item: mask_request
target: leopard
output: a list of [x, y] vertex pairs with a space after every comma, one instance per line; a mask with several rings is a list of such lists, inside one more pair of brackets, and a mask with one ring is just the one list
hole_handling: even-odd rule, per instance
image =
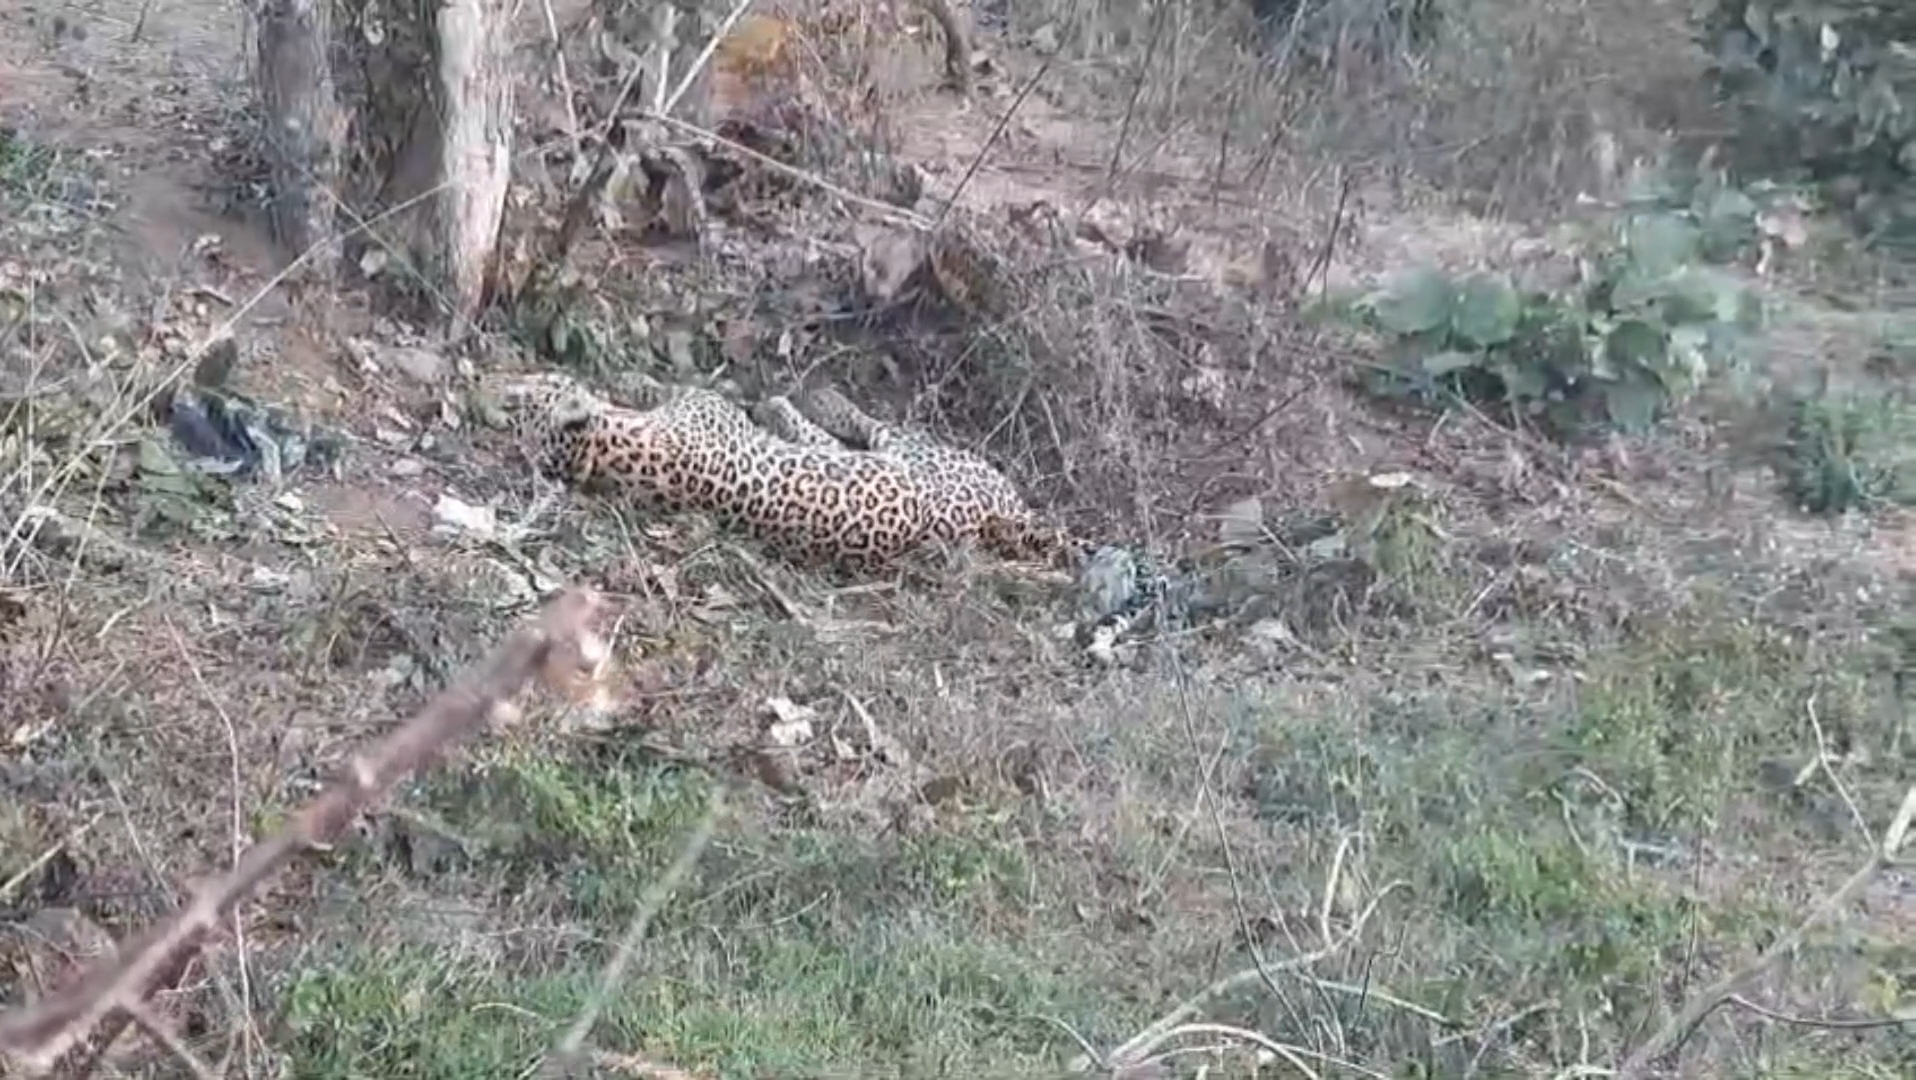
[[860, 409], [849, 398], [830, 385], [818, 385], [803, 393], [798, 408], [816, 429], [827, 433], [846, 444], [904, 460], [983, 514], [998, 514], [1013, 518], [1027, 511], [1025, 500], [1009, 478], [980, 455], [943, 442], [920, 428], [884, 422]]
[[1042, 561], [1075, 569], [1090, 549], [1066, 530], [1044, 526], [1027, 506], [987, 502], [904, 454], [861, 451], [797, 427], [793, 438], [775, 429], [797, 409], [761, 407], [759, 420], [715, 389], [651, 384], [638, 406], [616, 403], [568, 374], [544, 371], [525, 373], [494, 372], [480, 377], [481, 410], [492, 426], [502, 427], [537, 472], [581, 489], [606, 493], [650, 512], [708, 512], [722, 525], [752, 535], [779, 556], [801, 563], [865, 572], [889, 568], [910, 555], [967, 543], [1009, 561]]
[[814, 386], [801, 395], [802, 406], [781, 395], [762, 400], [752, 419], [793, 443], [874, 453], [900, 460], [938, 489], [958, 516], [980, 522], [980, 530], [996, 548], [1022, 551], [1028, 557], [1056, 565], [1079, 564], [1096, 546], [1066, 529], [1042, 525], [1010, 479], [980, 455], [942, 442], [922, 429], [884, 422], [863, 411], [834, 387]]
[[816, 424], [783, 395], [776, 395], [762, 399], [750, 414], [752, 421], [762, 428], [796, 445], [842, 450], [852, 449], [840, 438]]

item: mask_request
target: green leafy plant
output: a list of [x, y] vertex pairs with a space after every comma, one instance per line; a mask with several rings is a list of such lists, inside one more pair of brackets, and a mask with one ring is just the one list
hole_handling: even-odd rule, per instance
[[1822, 207], [1813, 185], [1760, 178], [1739, 184], [1725, 168], [1668, 160], [1662, 167], [1635, 181], [1625, 197], [1626, 208], [1633, 212], [1665, 211], [1683, 216], [1698, 229], [1695, 257], [1706, 265], [1751, 264], [1760, 253], [1767, 231], [1772, 237], [1785, 234], [1788, 228], [1772, 220], [1769, 229], [1764, 228], [1764, 217], [1779, 211], [1801, 214]]
[[1709, 73], [1721, 98], [1739, 114], [1735, 135], [1727, 147], [1739, 172], [1752, 176], [1785, 177], [1814, 183], [1874, 243], [1902, 249], [1916, 247], [1916, 4], [1862, 0], [1716, 0], [1699, 22], [1699, 41], [1710, 56]]
[[1895, 395], [1826, 392], [1803, 396], [1790, 403], [1786, 460], [1782, 472], [1789, 495], [1807, 512], [1836, 515], [1853, 508], [1867, 508], [1885, 503], [1916, 504], [1916, 407]]
[[58, 155], [55, 151], [30, 141], [10, 128], [0, 127], [0, 194], [13, 194], [25, 198], [39, 197], [40, 190], [46, 186], [58, 161]]
[[1557, 293], [1521, 290], [1502, 273], [1478, 272], [1455, 279], [1428, 267], [1414, 268], [1352, 305], [1356, 317], [1389, 340], [1385, 366], [1371, 382], [1374, 390], [1429, 399], [1453, 393], [1478, 402], [1497, 401], [1563, 435], [1593, 415], [1628, 431], [1651, 425], [1663, 409], [1693, 395], [1712, 366], [1730, 362], [1740, 338], [1761, 326], [1761, 301], [1729, 274], [1704, 264], [1706, 255], [1734, 249], [1740, 230], [1756, 214], [1755, 200], [1711, 196], [1702, 210], [1646, 208], [1624, 214], [1596, 255], [1582, 259], [1579, 283]]

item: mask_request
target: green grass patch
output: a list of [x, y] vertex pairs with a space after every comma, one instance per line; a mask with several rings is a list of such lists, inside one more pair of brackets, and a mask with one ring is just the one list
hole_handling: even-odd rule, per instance
[[[835, 927], [690, 928], [661, 936], [606, 1011], [595, 1038], [598, 1045], [645, 1050], [685, 1067], [712, 1067], [728, 1075], [811, 1075], [848, 1066], [932, 1074], [1018, 1068], [1056, 1041], [1046, 1019], [1080, 992], [1033, 968], [1025, 951], [906, 919], [873, 918]], [[286, 1043], [294, 1075], [316, 1078], [379, 1077], [465, 1077], [518, 1075], [548, 1049], [591, 996], [602, 956], [595, 952], [543, 972], [453, 965], [431, 947], [358, 945], [304, 968], [290, 989]]]
[[[1803, 915], [1760, 890], [1698, 890], [1696, 860], [1708, 849], [1735, 860], [1778, 859], [1852, 846], [1836, 796], [1825, 788], [1780, 795], [1769, 763], [1801, 760], [1814, 745], [1804, 710], [1813, 693], [1829, 736], [1847, 745], [1889, 746], [1894, 736], [1872, 705], [1878, 682], [1861, 654], [1816, 655], [1789, 633], [1707, 610], [1648, 625], [1535, 692], [1460, 684], [1428, 690], [1407, 679], [1375, 692], [1352, 714], [1300, 716], [1270, 709], [1249, 751], [1246, 793], [1265, 821], [1310, 836], [1364, 836], [1364, 877], [1404, 881], [1410, 898], [1386, 921], [1391, 946], [1365, 971], [1383, 987], [1468, 1024], [1492, 1024], [1538, 1003], [1550, 1002], [1549, 1017], [1581, 1017], [1603, 1061], [1620, 1054], [1668, 1012], [1669, 992], [1701, 943], [1714, 957], [1746, 955]], [[1470, 1060], [1431, 1054], [1428, 1029], [1372, 1025], [1365, 1060], [1424, 1061], [1434, 1075], [1453, 1075]], [[1519, 1060], [1564, 1061], [1563, 1029], [1542, 1016], [1510, 1031]], [[1895, 777], [1878, 773], [1879, 785], [1851, 780], [1887, 814]], [[1283, 1013], [1267, 1009], [1262, 1022], [1283, 1025]]]
[[0, 127], [0, 195], [12, 196], [27, 201], [36, 201], [53, 181], [61, 157], [57, 151], [32, 141], [11, 129]]
[[[1714, 609], [1645, 623], [1542, 684], [1513, 685], [1491, 665], [1442, 679], [1377, 679], [1308, 705], [1259, 683], [1209, 684], [1188, 696], [1205, 747], [1218, 732], [1235, 740], [1218, 780], [1246, 914], [1255, 921], [1315, 917], [1339, 837], [1354, 837], [1340, 872], [1358, 907], [1386, 881], [1402, 882], [1359, 945], [1320, 968], [1320, 976], [1402, 998], [1456, 1021], [1447, 1029], [1357, 996], [1273, 996], [1257, 986], [1211, 1005], [1207, 1019], [1242, 1024], [1395, 1075], [1460, 1076], [1474, 1061], [1491, 1076], [1621, 1057], [1692, 987], [1795, 923], [1804, 905], [1758, 880], [1711, 885], [1715, 865], [1788, 864], [1806, 851], [1843, 851], [1841, 803], [1824, 790], [1778, 796], [1768, 762], [1800, 759], [1810, 740], [1803, 709], [1813, 691], [1829, 737], [1849, 746], [1886, 744], [1870, 658], [1859, 652], [1813, 651], [1798, 637]], [[1083, 794], [1121, 792], [1113, 806], [1056, 794], [1038, 813], [1011, 794], [946, 805], [925, 833], [827, 828], [794, 810], [727, 824], [680, 895], [659, 913], [639, 960], [595, 1035], [596, 1045], [741, 1077], [871, 1074], [1008, 1075], [1056, 1065], [1078, 1050], [1059, 1022], [1110, 1048], [1213, 979], [1249, 964], [1209, 816], [1191, 821], [1194, 768], [1174, 687], [1119, 695], [1124, 713], [1082, 731]], [[428, 874], [387, 853], [358, 872], [411, 877], [413, 890], [468, 899], [473, 921], [452, 934], [388, 904], [293, 979], [282, 1040], [296, 1076], [515, 1076], [546, 1050], [588, 998], [614, 942], [704, 810], [710, 779], [630, 749], [498, 748], [429, 782], [414, 801], [462, 850]], [[1827, 982], [1832, 1015], [1904, 995], [1908, 952], [1830, 944], [1806, 951], [1804, 971], [1837, 955], [1871, 973]], [[1894, 1031], [1881, 1030], [1829, 1045], [1794, 1040], [1787, 1051], [1813, 1066], [1873, 1068], [1895, 1060]], [[1873, 810], [1896, 778], [1852, 769], [1855, 794]], [[1444, 1034], [1496, 1029], [1495, 1044]], [[1265, 944], [1272, 960], [1295, 951], [1283, 937]]]
[[1801, 397], [1789, 404], [1784, 479], [1787, 494], [1809, 513], [1838, 514], [1851, 509], [1869, 509], [1886, 504], [1916, 506], [1916, 402], [1895, 393], [1826, 392]]
[[[981, 812], [945, 830], [912, 837], [862, 838], [810, 828], [722, 830], [690, 884], [657, 916], [640, 960], [595, 1035], [600, 1046], [646, 1051], [684, 1067], [711, 1066], [729, 1076], [808, 1075], [849, 1067], [940, 1074], [1020, 1068], [1059, 1045], [1051, 1016], [1095, 1032], [1095, 971], [1073, 972], [1071, 944], [1034, 912], [1031, 869], [1006, 815]], [[568, 757], [514, 750], [433, 781], [422, 794], [425, 811], [463, 843], [465, 857], [426, 884], [431, 892], [479, 893], [492, 916], [472, 934], [511, 942], [526, 927], [565, 926], [564, 942], [473, 950], [402, 934], [336, 941], [326, 962], [306, 964], [289, 992], [287, 1048], [295, 1075], [311, 1077], [516, 1075], [547, 1048], [586, 1001], [619, 935], [705, 808], [707, 778], [615, 749]]]

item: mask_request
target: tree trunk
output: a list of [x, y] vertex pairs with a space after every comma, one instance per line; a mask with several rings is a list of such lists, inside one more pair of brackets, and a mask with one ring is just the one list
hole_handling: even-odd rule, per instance
[[275, 195], [269, 218], [276, 240], [295, 257], [305, 253], [309, 275], [318, 280], [328, 280], [336, 273], [335, 200], [329, 192], [337, 192], [339, 152], [344, 138], [346, 116], [339, 106], [328, 52], [331, 41], [330, 0], [261, 0], [255, 26], [255, 74], [265, 115], [263, 137]]
[[[356, 264], [370, 269], [382, 261], [391, 298], [430, 299], [456, 335], [471, 322], [486, 299], [511, 172], [513, 90], [507, 0], [262, 0], [256, 76], [268, 118], [276, 194], [276, 231], [287, 246], [304, 247], [324, 238], [339, 239], [335, 225], [354, 227], [342, 250]], [[335, 198], [347, 208], [345, 221], [335, 221]], [[337, 272], [334, 259], [318, 267], [329, 277]]]
[[442, 186], [436, 217], [438, 249], [449, 280], [456, 324], [471, 320], [483, 302], [493, 266], [511, 171], [513, 89], [507, 29], [509, 10], [505, 0], [451, 0], [440, 12], [438, 25], [441, 125], [438, 141], [439, 179]]

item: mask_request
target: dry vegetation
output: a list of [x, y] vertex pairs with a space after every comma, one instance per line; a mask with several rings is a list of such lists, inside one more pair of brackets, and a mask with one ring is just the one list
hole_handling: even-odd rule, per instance
[[[835, 1], [788, 23], [789, 42], [722, 53], [715, 101], [796, 142], [795, 169], [740, 178], [693, 244], [646, 237], [616, 193], [577, 240], [570, 279], [544, 281], [455, 355], [355, 296], [289, 295], [258, 225], [234, 12], [218, 0], [5, 6], [0, 17], [0, 1000], [15, 1008], [72, 982], [89, 956], [162, 918], [292, 819], [352, 754], [415, 713], [565, 584], [595, 583], [623, 680], [609, 706], [550, 704], [426, 772], [232, 912], [202, 959], [156, 1001], [111, 1057], [124, 1074], [363, 1076], [516, 1077], [565, 1044], [605, 1076], [1025, 1075], [1127, 1066], [1126, 1076], [1593, 1076], [1645, 1068], [1671, 1075], [1899, 1077], [1916, 1070], [1916, 879], [1892, 858], [1915, 775], [1916, 528], [1893, 499], [1834, 517], [1800, 509], [1909, 431], [1907, 410], [1864, 424], [1838, 389], [1899, 401], [1916, 369], [1909, 299], [1837, 240], [1801, 243], [1759, 283], [1777, 313], [1757, 352], [1650, 433], [1558, 444], [1479, 409], [1390, 406], [1356, 388], [1377, 343], [1330, 318], [1341, 290], [1415, 261], [1548, 269], [1640, 159], [1710, 140], [1715, 119], [1684, 42], [1684, 3], [1450, 3], [1441, 48], [1420, 51], [1367, 0], [1260, 66], [1248, 13], [1225, 3], [972, 4], [980, 66], [969, 106], [940, 88], [941, 47], [884, 29], [911, 9]], [[777, 391], [810, 374], [994, 456], [1052, 511], [1101, 536], [1190, 560], [1212, 604], [1101, 665], [1070, 642], [1068, 591], [982, 566], [859, 583], [796, 572], [695, 520], [650, 520], [541, 485], [458, 410], [459, 370], [553, 347], [566, 362]], [[567, 6], [526, 5], [523, 146], [507, 236], [522, 281], [575, 183], [576, 114], [623, 79]], [[209, 476], [181, 445], [177, 383], [207, 357], [291, 419], [258, 429], [277, 470]], [[901, 161], [918, 169], [936, 272], [873, 304], [871, 237], [899, 228], [870, 205]]]

